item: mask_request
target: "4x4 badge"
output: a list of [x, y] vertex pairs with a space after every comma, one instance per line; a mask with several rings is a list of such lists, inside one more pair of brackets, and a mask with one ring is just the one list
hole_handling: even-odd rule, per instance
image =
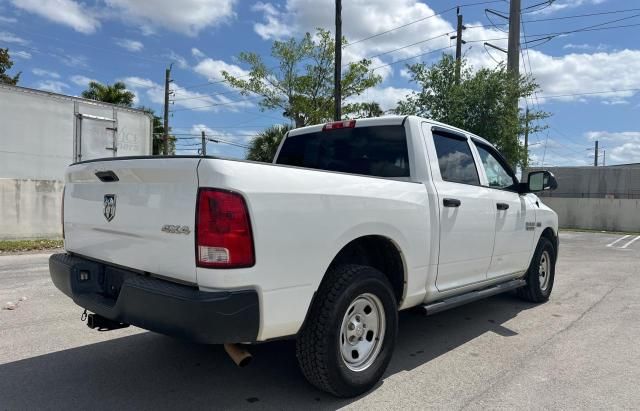
[[115, 217], [116, 209], [116, 194], [104, 194], [104, 206], [103, 213], [105, 218], [109, 223]]

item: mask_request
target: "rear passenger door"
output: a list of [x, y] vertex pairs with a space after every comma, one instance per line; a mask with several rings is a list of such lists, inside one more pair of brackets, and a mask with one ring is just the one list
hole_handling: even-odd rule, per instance
[[490, 189], [493, 200], [493, 211], [495, 215], [495, 241], [493, 254], [487, 277], [491, 279], [506, 276], [526, 270], [529, 263], [530, 253], [534, 239], [535, 219], [533, 212], [528, 206], [528, 198], [517, 193], [517, 185], [518, 181], [510, 167], [496, 149], [479, 140], [473, 139], [476, 148], [482, 165], [481, 176], [484, 185]]
[[487, 188], [480, 185], [480, 178], [468, 137], [463, 134], [432, 126], [425, 122], [423, 129], [430, 158], [438, 161], [430, 161], [434, 185], [439, 199], [440, 227], [440, 245], [436, 286], [441, 291], [453, 289], [485, 280], [492, 256], [495, 224], [495, 204]]

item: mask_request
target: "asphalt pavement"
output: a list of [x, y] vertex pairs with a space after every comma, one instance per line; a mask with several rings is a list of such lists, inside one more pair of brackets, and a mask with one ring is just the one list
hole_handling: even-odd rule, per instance
[[347, 400], [334, 398], [308, 385], [297, 367], [293, 341], [273, 342], [252, 347], [253, 363], [247, 368], [236, 368], [221, 346], [198, 345], [133, 328], [104, 332], [90, 330], [80, 319], [82, 310], [53, 286], [47, 274], [47, 253], [0, 256], [0, 304], [19, 301], [15, 310], [0, 310], [0, 409], [322, 409], [350, 408], [357, 409], [640, 409], [640, 239], [614, 234], [563, 232], [552, 299], [543, 305], [528, 304], [511, 295], [501, 295], [426, 318], [414, 310], [401, 313], [398, 344], [392, 361], [380, 385], [359, 398]]

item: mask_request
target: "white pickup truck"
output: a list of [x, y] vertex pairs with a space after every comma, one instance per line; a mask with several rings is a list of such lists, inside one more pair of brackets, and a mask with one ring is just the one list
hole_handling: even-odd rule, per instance
[[337, 396], [355, 396], [375, 386], [390, 361], [397, 334], [398, 311], [417, 306], [431, 314], [510, 289], [531, 302], [546, 302], [552, 290], [558, 247], [558, 215], [543, 204], [533, 192], [556, 188], [555, 178], [547, 171], [529, 173], [527, 183], [520, 183], [500, 153], [484, 139], [455, 128], [419, 117], [392, 116], [380, 118], [335, 122], [292, 130], [283, 140], [273, 164], [195, 156], [114, 158], [76, 163], [67, 168], [63, 210], [65, 252], [50, 257], [50, 274], [57, 287], [90, 313], [89, 326], [108, 329], [131, 325], [204, 343], [253, 343], [288, 337], [297, 339], [296, 355], [304, 375], [312, 384]]

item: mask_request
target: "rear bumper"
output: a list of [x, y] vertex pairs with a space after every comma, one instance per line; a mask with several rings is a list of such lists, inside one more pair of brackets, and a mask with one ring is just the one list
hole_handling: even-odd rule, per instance
[[115, 267], [76, 256], [61, 253], [52, 255], [49, 260], [50, 275], [56, 287], [73, 299], [76, 304], [90, 311], [112, 320], [134, 325], [149, 330], [198, 342], [211, 344], [256, 341], [260, 321], [258, 296], [255, 290], [203, 292], [194, 287], [179, 284], [143, 275], [121, 268]]

